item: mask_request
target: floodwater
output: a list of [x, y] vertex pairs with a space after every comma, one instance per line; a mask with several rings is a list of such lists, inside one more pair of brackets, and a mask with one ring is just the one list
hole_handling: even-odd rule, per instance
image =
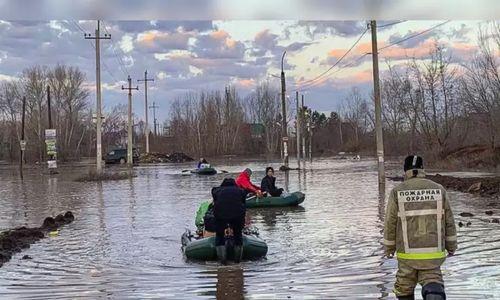
[[[397, 262], [383, 258], [381, 244], [385, 203], [378, 198], [375, 160], [349, 161], [323, 159], [307, 165], [306, 172], [290, 171], [287, 181], [283, 172], [277, 172], [279, 186], [287, 183], [290, 191], [300, 190], [306, 193], [306, 201], [300, 207], [251, 210], [249, 214], [253, 224], [259, 228], [261, 237], [268, 242], [269, 251], [266, 259], [224, 267], [217, 264], [185, 261], [180, 248], [180, 237], [186, 228], [194, 229], [194, 215], [200, 201], [209, 198], [209, 190], [227, 176], [233, 175], [248, 166], [254, 169], [254, 180], [259, 182], [267, 162], [261, 161], [218, 163], [217, 168], [229, 171], [226, 175], [206, 176], [181, 176], [180, 171], [190, 165], [161, 165], [136, 167], [135, 171], [138, 176], [130, 180], [99, 183], [79, 183], [72, 180], [77, 172], [84, 173], [86, 168], [72, 169], [73, 176], [58, 175], [52, 178], [31, 170], [22, 184], [11, 170], [2, 170], [0, 174], [0, 230], [22, 225], [39, 226], [46, 216], [69, 210], [74, 212], [77, 220], [62, 228], [59, 236], [42, 240], [15, 256], [0, 269], [0, 299], [72, 299], [77, 298], [142, 299], [146, 298], [183, 299], [395, 299], [392, 291]], [[458, 229], [459, 249], [456, 256], [449, 258], [443, 267], [448, 299], [500, 299], [500, 224], [490, 223], [484, 211], [488, 209], [500, 215], [500, 208], [494, 200], [453, 192], [452, 205], [457, 221], [471, 221], [472, 225]], [[457, 215], [464, 211], [475, 213], [474, 218], [463, 218]], [[387, 191], [397, 183], [388, 181]], [[26, 253], [33, 260], [21, 260]], [[270, 164], [278, 168], [279, 162], [275, 161]]]

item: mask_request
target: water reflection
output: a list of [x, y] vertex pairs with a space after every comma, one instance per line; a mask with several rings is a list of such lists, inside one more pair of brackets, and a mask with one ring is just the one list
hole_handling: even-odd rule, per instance
[[[210, 198], [210, 189], [227, 176], [235, 176], [246, 167], [256, 170], [255, 178], [263, 178], [265, 165], [278, 166], [280, 162], [248, 161], [214, 162], [218, 168], [231, 173], [212, 176], [181, 176], [180, 170], [192, 168], [190, 164], [154, 166], [141, 166], [135, 169], [138, 176], [130, 180], [99, 183], [76, 183], [63, 173], [49, 178], [27, 171], [23, 182], [8, 172], [0, 172], [0, 228], [9, 228], [22, 225], [39, 226], [45, 216], [67, 210], [75, 211], [76, 221], [61, 229], [59, 237], [41, 240], [0, 268], [0, 299], [100, 298], [131, 299], [155, 298], [170, 299], [213, 299], [217, 297], [264, 299], [395, 299], [392, 291], [397, 265], [396, 260], [384, 259], [381, 243], [386, 200], [378, 190], [376, 161], [342, 161], [317, 159], [304, 170], [277, 173], [278, 181], [289, 191], [303, 190], [307, 198], [301, 206], [290, 208], [253, 209], [248, 211], [252, 224], [259, 228], [260, 237], [267, 242], [269, 251], [266, 259], [243, 263], [240, 269], [236, 266], [220, 268], [217, 263], [185, 262], [180, 247], [180, 237], [186, 228], [193, 229], [196, 210], [201, 200]], [[493, 201], [451, 191], [451, 203], [457, 221], [472, 222], [471, 226], [458, 228], [459, 252], [445, 263], [443, 271], [450, 299], [500, 299], [500, 242], [497, 236], [498, 224], [491, 223], [484, 213], [486, 209], [493, 210], [496, 217], [500, 213], [498, 206], [489, 206]], [[465, 210], [474, 213], [475, 217], [466, 219], [457, 215]], [[388, 180], [385, 190], [389, 191], [396, 184]], [[21, 260], [24, 254], [30, 255], [34, 260]], [[399, 165], [388, 172], [399, 172]]]
[[244, 299], [244, 296], [246, 293], [244, 285], [244, 281], [243, 270], [241, 266], [232, 266], [230, 267], [221, 267], [217, 269], [216, 297], [219, 300], [233, 300]]

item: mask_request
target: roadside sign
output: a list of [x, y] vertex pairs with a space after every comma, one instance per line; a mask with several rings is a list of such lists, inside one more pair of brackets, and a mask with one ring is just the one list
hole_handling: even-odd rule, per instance
[[46, 140], [51, 139], [55, 139], [56, 137], [56, 129], [46, 129], [45, 132], [45, 136]]
[[45, 132], [45, 136], [46, 152], [48, 157], [47, 164], [48, 162], [48, 167], [49, 169], [53, 169], [57, 168], [57, 148], [56, 144], [57, 140], [57, 134], [56, 129], [46, 129]]
[[53, 169], [57, 168], [57, 161], [55, 160], [49, 160], [48, 163], [48, 167], [49, 169]]
[[284, 137], [282, 138], [283, 142], [288, 142], [288, 137]]

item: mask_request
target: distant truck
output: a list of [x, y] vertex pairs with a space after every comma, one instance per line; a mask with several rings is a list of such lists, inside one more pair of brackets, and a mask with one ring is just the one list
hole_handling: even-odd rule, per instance
[[[117, 148], [107, 153], [104, 157], [105, 163], [108, 164], [115, 164], [113, 163], [125, 164], [127, 161], [127, 148]], [[133, 163], [137, 163], [139, 159], [139, 155], [138, 151], [134, 147], [133, 152]]]

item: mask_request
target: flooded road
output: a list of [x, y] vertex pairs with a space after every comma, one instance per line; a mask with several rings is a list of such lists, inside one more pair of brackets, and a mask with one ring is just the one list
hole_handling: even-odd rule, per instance
[[[181, 170], [192, 167], [188, 165], [141, 166], [136, 168], [137, 177], [130, 180], [99, 183], [80, 183], [67, 176], [49, 178], [32, 171], [22, 183], [8, 171], [2, 171], [0, 177], [0, 230], [22, 225], [39, 226], [46, 216], [69, 210], [75, 214], [76, 221], [62, 228], [58, 237], [44, 239], [14, 257], [0, 269], [0, 299], [88, 298], [135, 299], [151, 298], [174, 299], [335, 299], [395, 299], [392, 291], [397, 261], [382, 258], [382, 234], [385, 203], [378, 199], [376, 161], [358, 161], [320, 160], [308, 166], [305, 172], [289, 171], [288, 185], [290, 191], [302, 190], [306, 195], [306, 201], [299, 207], [249, 210], [250, 218], [270, 248], [266, 260], [243, 263], [239, 266], [220, 267], [215, 263], [185, 262], [180, 247], [180, 238], [186, 227], [194, 230], [194, 216], [200, 201], [210, 198], [209, 190], [227, 176], [234, 176], [245, 167], [252, 167], [254, 181], [259, 183], [267, 163], [263, 161], [216, 165], [219, 169], [231, 172], [214, 176], [181, 176]], [[443, 268], [448, 299], [500, 299], [500, 224], [489, 223], [484, 209], [493, 210], [496, 217], [500, 214], [500, 207], [490, 200], [452, 191], [452, 205], [457, 221], [471, 221], [471, 226], [458, 228], [459, 248], [456, 256], [448, 259]], [[463, 218], [457, 215], [462, 211], [473, 212], [477, 217]], [[285, 185], [285, 174], [277, 171], [278, 185]], [[387, 192], [397, 183], [388, 181]], [[33, 260], [20, 260], [27, 253]], [[277, 168], [280, 163], [276, 161], [270, 164]]]

